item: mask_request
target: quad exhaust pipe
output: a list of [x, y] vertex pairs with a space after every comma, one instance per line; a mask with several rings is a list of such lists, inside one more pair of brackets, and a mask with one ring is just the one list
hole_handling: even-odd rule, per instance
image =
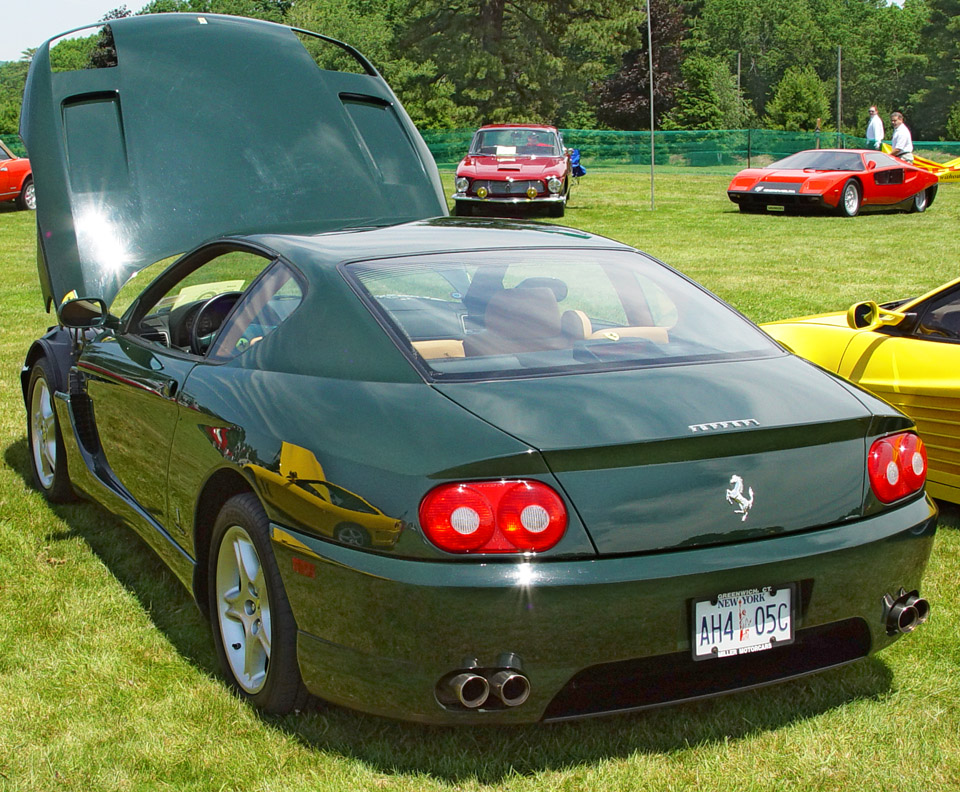
[[529, 679], [520, 671], [514, 668], [485, 669], [475, 668], [468, 668], [450, 673], [441, 679], [436, 688], [437, 701], [446, 706], [461, 707], [468, 709], [478, 709], [487, 704], [496, 707], [504, 706], [510, 708], [522, 705], [529, 697], [531, 690]]
[[883, 599], [884, 611], [883, 617], [888, 635], [906, 634], [914, 630], [929, 619], [930, 609], [929, 601], [919, 596], [919, 591], [906, 592], [902, 586], [895, 597], [889, 594], [884, 595]]

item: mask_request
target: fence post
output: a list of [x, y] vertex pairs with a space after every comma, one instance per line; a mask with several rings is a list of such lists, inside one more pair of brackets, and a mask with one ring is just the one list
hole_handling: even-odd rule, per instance
[[747, 146], [748, 168], [752, 167], [751, 166], [752, 142], [751, 134], [753, 130], [749, 129], [747, 131]]

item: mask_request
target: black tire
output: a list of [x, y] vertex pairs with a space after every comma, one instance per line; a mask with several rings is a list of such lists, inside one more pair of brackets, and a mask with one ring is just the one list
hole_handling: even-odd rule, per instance
[[932, 196], [929, 191], [934, 188], [929, 188], [915, 194], [910, 204], [910, 213], [922, 213], [927, 209], [932, 201]]
[[27, 397], [27, 430], [30, 455], [32, 480], [35, 487], [42, 492], [48, 501], [59, 503], [67, 502], [76, 499], [69, 477], [65, 448], [54, 402], [54, 379], [51, 365], [46, 357], [42, 357], [33, 365], [30, 376]]
[[854, 217], [859, 213], [862, 203], [862, 192], [859, 184], [856, 179], [850, 178], [844, 185], [837, 208], [838, 213], [842, 216], [847, 217]]
[[761, 204], [748, 204], [742, 203], [738, 205], [740, 213], [753, 214], [766, 213], [766, 206]]
[[334, 534], [334, 538], [343, 544], [358, 547], [368, 547], [371, 543], [371, 539], [368, 531], [361, 526], [355, 523], [342, 523], [337, 525]]
[[454, 208], [454, 215], [460, 217], [469, 217], [473, 216], [473, 207], [469, 204], [461, 202], [456, 202]]
[[36, 201], [34, 183], [32, 176], [27, 178], [24, 182], [20, 193], [16, 200], [17, 207], [22, 210], [36, 210]]
[[560, 202], [549, 205], [549, 216], [556, 218], [561, 218], [564, 216], [565, 208], [565, 203]]
[[215, 648], [222, 669], [232, 688], [258, 708], [268, 713], [283, 714], [303, 707], [310, 697], [303, 684], [297, 659], [297, 626], [286, 595], [270, 543], [268, 519], [256, 495], [245, 493], [229, 499], [219, 513], [212, 532], [209, 553], [208, 599]]

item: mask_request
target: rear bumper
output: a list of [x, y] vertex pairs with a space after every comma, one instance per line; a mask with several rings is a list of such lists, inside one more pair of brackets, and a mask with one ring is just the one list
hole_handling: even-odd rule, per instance
[[[930, 500], [921, 498], [881, 515], [825, 530], [730, 545], [633, 557], [526, 563], [455, 563], [403, 560], [345, 548], [274, 525], [274, 549], [300, 630], [298, 652], [306, 685], [318, 696], [350, 707], [387, 716], [433, 723], [515, 723], [562, 719], [654, 706], [756, 686], [840, 665], [883, 648], [893, 641], [884, 628], [882, 596], [899, 588], [918, 589], [934, 538], [937, 511]], [[690, 655], [692, 601], [730, 591], [785, 583], [797, 583], [796, 643], [760, 653], [694, 662]], [[530, 681], [531, 695], [521, 707], [466, 709], [438, 704], [435, 690], [440, 679], [466, 667], [501, 668], [512, 653], [509, 667], [521, 670]], [[292, 558], [304, 559], [314, 568], [311, 577], [294, 573]]]

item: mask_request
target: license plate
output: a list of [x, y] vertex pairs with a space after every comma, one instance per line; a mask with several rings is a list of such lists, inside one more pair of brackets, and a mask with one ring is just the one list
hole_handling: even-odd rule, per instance
[[793, 641], [793, 587], [789, 585], [730, 592], [711, 599], [695, 601], [692, 635], [693, 658], [698, 660], [742, 654], [765, 650]]

